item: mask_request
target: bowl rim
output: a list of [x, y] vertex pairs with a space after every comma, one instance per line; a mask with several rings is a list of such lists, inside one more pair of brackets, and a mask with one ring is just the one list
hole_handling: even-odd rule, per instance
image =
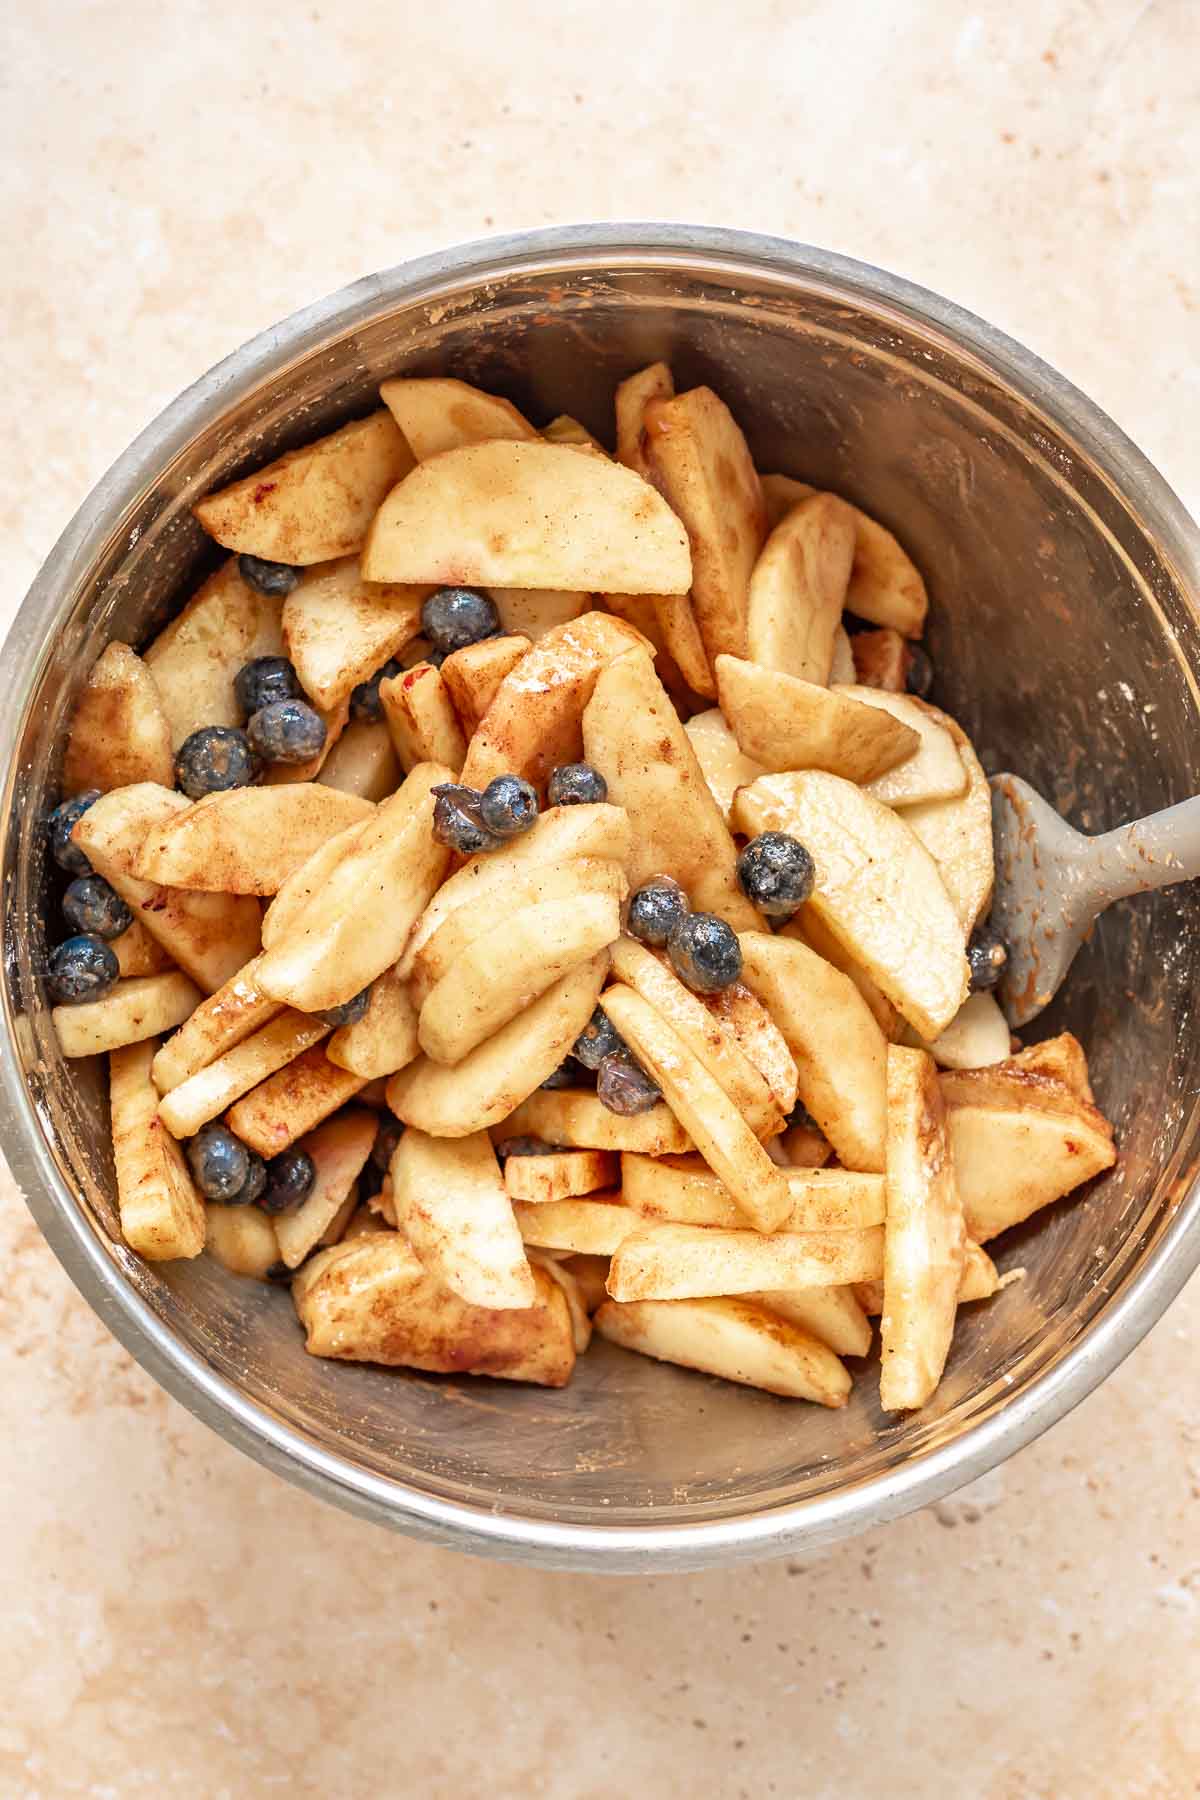
[[[52, 1159], [19, 1066], [5, 997], [6, 1046], [0, 1060], [0, 1143], [29, 1209], [70, 1279], [134, 1358], [194, 1415], [267, 1468], [360, 1516], [442, 1545], [532, 1564], [581, 1571], [644, 1573], [684, 1570], [820, 1547], [932, 1503], [987, 1472], [1060, 1419], [1116, 1368], [1163, 1313], [1200, 1262], [1200, 1181], [1191, 1186], [1137, 1269], [1073, 1345], [1025, 1388], [953, 1439], [906, 1464], [828, 1494], [720, 1520], [677, 1525], [587, 1525], [536, 1518], [445, 1499], [352, 1465], [254, 1402], [175, 1339], [105, 1252]], [[1200, 592], [1200, 531], [1164, 478], [1105, 413], [1039, 357], [954, 302], [873, 265], [791, 240], [720, 227], [617, 222], [566, 226], [473, 240], [371, 274], [293, 313], [235, 350], [167, 405], [102, 476], [54, 545], [18, 611], [3, 648], [10, 691], [28, 694], [69, 593], [88, 571], [93, 543], [162, 466], [222, 412], [234, 390], [264, 380], [335, 332], [339, 336], [432, 285], [481, 279], [550, 263], [633, 268], [671, 260], [829, 286], [939, 329], [1087, 446], [1182, 566], [1190, 588]], [[10, 798], [21, 708], [0, 715], [0, 769]]]

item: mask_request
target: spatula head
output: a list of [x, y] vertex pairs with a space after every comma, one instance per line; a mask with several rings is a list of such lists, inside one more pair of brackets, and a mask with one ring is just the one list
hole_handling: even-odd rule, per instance
[[1087, 838], [1075, 831], [1026, 781], [1007, 772], [991, 777], [996, 883], [990, 922], [1007, 943], [1009, 956], [998, 994], [1010, 1024], [1016, 1028], [1029, 1022], [1048, 1005], [1061, 984], [1096, 913], [1095, 898], [1087, 877]]

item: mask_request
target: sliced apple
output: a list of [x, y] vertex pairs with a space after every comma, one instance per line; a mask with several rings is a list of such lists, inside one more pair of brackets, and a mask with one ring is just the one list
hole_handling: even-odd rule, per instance
[[51, 1017], [64, 1057], [75, 1058], [108, 1052], [167, 1032], [182, 1024], [203, 998], [199, 989], [183, 971], [177, 971], [121, 980], [101, 1000], [53, 1007]]
[[292, 787], [231, 789], [212, 793], [149, 831], [135, 862], [137, 878], [178, 888], [239, 894], [271, 895], [319, 847], [352, 824], [361, 823], [374, 814], [372, 803], [319, 784], [307, 783]]
[[438, 667], [424, 660], [401, 674], [381, 681], [379, 691], [386, 721], [399, 764], [406, 774], [422, 762], [435, 762], [450, 768], [457, 779], [466, 754], [466, 739], [447, 686]]
[[529, 1136], [553, 1145], [610, 1152], [639, 1151], [651, 1157], [690, 1150], [691, 1139], [668, 1106], [661, 1103], [637, 1115], [618, 1115], [605, 1108], [593, 1089], [561, 1089], [533, 1091], [504, 1122], [500, 1135], [505, 1138]]
[[240, 579], [236, 558], [230, 558], [209, 578], [144, 652], [144, 661], [153, 678], [169, 724], [173, 749], [177, 750], [192, 732], [205, 726], [241, 727], [243, 714], [234, 692], [234, 677], [245, 663], [259, 656], [283, 654], [282, 600], [263, 595]]
[[157, 1118], [158, 1095], [149, 1071], [158, 1045], [149, 1039], [111, 1051], [109, 1061], [112, 1142], [121, 1230], [131, 1249], [151, 1261], [196, 1257], [203, 1248], [206, 1234], [204, 1203], [192, 1181], [180, 1149]]
[[691, 600], [709, 660], [720, 653], [745, 654], [750, 577], [766, 533], [762, 495], [745, 438], [729, 410], [712, 390], [701, 386], [673, 398], [650, 401], [643, 411], [642, 449], [651, 477], [687, 528], [692, 563]]
[[254, 1033], [282, 1011], [280, 1003], [265, 996], [254, 981], [258, 958], [254, 958], [199, 1004], [178, 1031], [168, 1038], [154, 1059], [153, 1076], [160, 1094], [165, 1094]]
[[349, 724], [330, 752], [317, 777], [321, 785], [377, 803], [394, 793], [402, 779], [402, 773], [386, 723], [382, 721], [360, 720]]
[[503, 629], [507, 634], [523, 636], [535, 642], [555, 628], [569, 623], [591, 610], [591, 595], [585, 591], [517, 588], [492, 588], [489, 593], [497, 608]]
[[[698, 1156], [651, 1156], [626, 1152], [621, 1157], [621, 1189], [624, 1202], [648, 1218], [675, 1223], [736, 1229], [744, 1226], [744, 1215], [716, 1174]], [[855, 1173], [844, 1169], [792, 1169], [783, 1172], [792, 1208], [779, 1228], [784, 1231], [859, 1230], [884, 1223], [885, 1210], [883, 1175]]]
[[325, 1047], [330, 1061], [370, 1081], [395, 1073], [413, 1060], [419, 1052], [418, 1015], [407, 986], [398, 976], [394, 968], [389, 968], [372, 983], [366, 1012], [361, 1019], [336, 1029]]
[[835, 693], [884, 713], [916, 734], [919, 742], [900, 762], [865, 783], [866, 791], [891, 806], [906, 806], [923, 802], [952, 798], [962, 794], [967, 784], [966, 770], [951, 736], [929, 709], [912, 696], [857, 685], [835, 689]]
[[968, 938], [990, 905], [994, 882], [994, 857], [990, 784], [966, 734], [949, 716], [927, 705], [922, 710], [951, 735], [964, 771], [965, 785], [960, 795], [904, 807], [905, 822], [933, 857], [961, 923], [964, 934]]
[[728, 646], [730, 653], [820, 686], [830, 681], [835, 633], [840, 623], [853, 552], [855, 523], [851, 509], [831, 494], [818, 494], [799, 503], [773, 530], [754, 565], [750, 583], [744, 648]]
[[818, 770], [763, 777], [737, 795], [734, 822], [749, 836], [768, 830], [787, 831], [807, 846], [816, 863], [816, 886], [807, 906], [823, 921], [908, 1021], [927, 1039], [940, 1035], [967, 995], [969, 976], [959, 921], [934, 861], [898, 813], [845, 780]]
[[321, 1241], [349, 1200], [353, 1203], [353, 1190], [374, 1144], [377, 1130], [376, 1115], [363, 1107], [347, 1107], [306, 1136], [299, 1145], [312, 1161], [315, 1178], [310, 1192], [301, 1204], [277, 1216], [274, 1222], [281, 1261], [294, 1270]]
[[160, 1103], [159, 1116], [176, 1139], [191, 1138], [202, 1126], [330, 1033], [330, 1027], [323, 1021], [289, 1009], [171, 1089]]
[[117, 956], [120, 975], [127, 978], [163, 973], [175, 967], [173, 960], [165, 950], [146, 930], [139, 920], [134, 919], [124, 932], [111, 941], [111, 947]]
[[640, 592], [685, 593], [691, 585], [691, 560], [684, 528], [654, 487], [619, 464], [544, 442], [493, 441], [445, 451], [418, 466], [379, 506], [363, 557], [363, 576], [374, 581]]
[[850, 978], [862, 996], [885, 1037], [890, 1041], [900, 1041], [908, 1027], [875, 981], [855, 959], [812, 908], [805, 906], [782, 929], [783, 935], [796, 938], [805, 943], [827, 962]]
[[512, 1199], [537, 1204], [580, 1197], [618, 1186], [620, 1177], [620, 1166], [614, 1153], [592, 1150], [572, 1151], [567, 1150], [538, 1155], [510, 1155], [506, 1160], [503, 1173], [506, 1190]]
[[877, 625], [893, 628], [909, 639], [922, 636], [928, 607], [926, 588], [921, 575], [893, 534], [871, 517], [855, 507], [855, 539], [853, 564], [844, 603], [850, 612]]
[[617, 985], [604, 992], [602, 1004], [612, 1023], [659, 1086], [666, 1101], [710, 1167], [716, 1172], [756, 1229], [761, 1232], [776, 1231], [792, 1209], [786, 1181], [724, 1091], [676, 1033], [645, 999], [627, 986]]
[[483, 1131], [450, 1140], [434, 1138], [410, 1128], [400, 1139], [389, 1169], [398, 1224], [428, 1271], [465, 1302], [483, 1308], [519, 1308], [534, 1305], [536, 1292], [519, 1230], [490, 1139]]
[[864, 1356], [869, 1353], [874, 1335], [870, 1320], [849, 1285], [791, 1290], [768, 1290], [748, 1296], [752, 1301], [765, 1307], [770, 1313], [809, 1333], [839, 1356]]
[[811, 485], [782, 474], [767, 474], [759, 476], [766, 511], [768, 530], [773, 531], [786, 515], [802, 501], [815, 495], [819, 490]]
[[605, 447], [581, 422], [567, 414], [560, 414], [546, 425], [540, 435], [546, 442], [568, 446], [607, 459], [609, 454]]
[[320, 1042], [306, 1050], [235, 1103], [226, 1117], [233, 1132], [261, 1155], [268, 1158], [282, 1152], [340, 1108], [365, 1085], [363, 1078], [330, 1063]]
[[403, 1122], [436, 1136], [455, 1138], [492, 1127], [508, 1117], [560, 1065], [592, 1014], [609, 966], [606, 951], [570, 973], [453, 1068], [445, 1068], [422, 1056], [390, 1079], [387, 1090], [388, 1105]]
[[932, 1042], [916, 1041], [916, 1047], [926, 1050], [940, 1067], [950, 1069], [975, 1069], [1005, 1062], [1009, 1058], [1011, 1038], [1008, 1023], [993, 995], [983, 992], [970, 995], [944, 1032]]
[[684, 728], [707, 785], [725, 823], [729, 825], [734, 796], [739, 788], [750, 784], [767, 771], [764, 765], [754, 761], [743, 752], [720, 707], [715, 707], [692, 715]]
[[911, 1410], [925, 1405], [941, 1380], [952, 1337], [963, 1266], [966, 1231], [947, 1127], [946, 1110], [933, 1061], [924, 1051], [890, 1045], [887, 1064], [887, 1181], [880, 1401], [884, 1411]]
[[798, 1073], [795, 1061], [784, 1037], [764, 1005], [743, 982], [736, 981], [714, 994], [698, 996], [705, 1008], [732, 1035], [747, 1060], [763, 1077], [781, 1113], [786, 1117], [795, 1108], [798, 1091]]
[[113, 640], [97, 659], [73, 709], [63, 762], [62, 793], [67, 797], [88, 789], [110, 790], [146, 780], [170, 787], [174, 781], [171, 729], [153, 674], [129, 646]]
[[851, 1378], [835, 1354], [817, 1338], [750, 1299], [712, 1298], [681, 1301], [606, 1302], [593, 1317], [594, 1328], [609, 1341], [641, 1354], [786, 1397], [807, 1400], [835, 1408], [844, 1406], [850, 1392]]
[[256, 1206], [226, 1205], [210, 1202], [205, 1204], [205, 1247], [222, 1266], [234, 1274], [262, 1280], [266, 1279], [269, 1271], [281, 1260], [273, 1221]]
[[795, 938], [755, 931], [740, 935], [744, 980], [773, 1017], [797, 1064], [799, 1097], [847, 1167], [873, 1173], [884, 1169], [886, 1040], [852, 981]]
[[736, 849], [686, 733], [645, 652], [620, 657], [600, 673], [582, 722], [585, 758], [606, 777], [610, 800], [627, 809], [634, 837], [627, 869], [633, 888], [655, 874], [670, 874], [687, 889], [694, 909], [717, 913], [736, 929], [751, 929], [758, 919], [736, 880]]
[[333, 708], [408, 643], [420, 631], [421, 605], [429, 589], [375, 584], [363, 580], [357, 558], [349, 557], [309, 570], [283, 602], [282, 628], [286, 651], [308, 696], [322, 708]]
[[466, 785], [482, 789], [497, 773], [517, 773], [542, 788], [554, 766], [578, 760], [582, 750], [582, 719], [602, 670], [629, 651], [646, 647], [640, 633], [627, 623], [602, 612], [592, 612], [546, 633], [507, 675], [471, 739], [461, 776]]
[[884, 1268], [884, 1228], [877, 1226], [862, 1230], [761, 1233], [701, 1226], [647, 1223], [640, 1219], [638, 1231], [624, 1237], [615, 1250], [608, 1282], [609, 1293], [615, 1300], [682, 1299], [746, 1293], [770, 1289], [838, 1286], [877, 1278]]
[[1008, 1060], [1013, 1068], [1057, 1080], [1090, 1105], [1094, 1105], [1094, 1095], [1090, 1082], [1086, 1055], [1079, 1041], [1068, 1031], [1055, 1037], [1025, 1048]]
[[845, 685], [853, 683], [857, 680], [850, 637], [842, 624], [835, 630], [833, 651], [829, 680], [831, 684]]
[[723, 655], [715, 665], [721, 708], [743, 753], [761, 768], [778, 772], [809, 768], [823, 769], [857, 783], [866, 783], [910, 759], [922, 744], [918, 732], [876, 707], [865, 705], [842, 690], [828, 688], [755, 663]]
[[589, 1198], [564, 1199], [537, 1204], [515, 1202], [513, 1209], [522, 1238], [529, 1245], [579, 1254], [611, 1255], [631, 1232], [642, 1228], [644, 1221], [631, 1209], [621, 1204], [619, 1194], [596, 1193]]
[[380, 394], [418, 463], [444, 451], [496, 439], [533, 440], [539, 435], [512, 403], [454, 378], [394, 378], [381, 383]]
[[412, 466], [413, 456], [388, 410], [381, 409], [293, 451], [194, 505], [193, 511], [203, 528], [220, 543], [234, 551], [298, 566], [324, 562], [353, 553], [361, 547], [381, 503]]
[[854, 673], [846, 679], [855, 683], [897, 693], [905, 692], [911, 657], [911, 653], [903, 636], [893, 628], [886, 627], [875, 630], [859, 632], [851, 641]]
[[447, 657], [442, 666], [442, 676], [466, 736], [470, 738], [489, 709], [505, 679], [523, 659], [531, 646], [530, 638], [522, 635], [512, 634], [469, 645]]
[[619, 461], [642, 477], [650, 479], [650, 472], [643, 443], [646, 407], [655, 401], [674, 398], [675, 389], [671, 371], [666, 363], [658, 361], [626, 378], [616, 387], [615, 402], [616, 455]]

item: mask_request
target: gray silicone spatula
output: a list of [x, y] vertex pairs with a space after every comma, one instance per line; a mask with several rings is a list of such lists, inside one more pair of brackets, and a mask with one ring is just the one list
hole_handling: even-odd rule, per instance
[[1008, 944], [1009, 958], [998, 993], [1010, 1025], [1020, 1027], [1035, 1017], [1053, 999], [1094, 919], [1114, 900], [1200, 876], [1200, 797], [1195, 797], [1095, 838], [1076, 832], [1026, 781], [1006, 773], [991, 778], [996, 871], [991, 924]]

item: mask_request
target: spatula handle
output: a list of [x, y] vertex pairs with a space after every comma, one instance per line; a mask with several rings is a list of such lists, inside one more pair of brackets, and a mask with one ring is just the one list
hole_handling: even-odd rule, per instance
[[1103, 904], [1130, 894], [1152, 890], [1200, 875], [1200, 796], [1196, 796], [1092, 840], [1091, 846], [1097, 883], [1107, 892]]

